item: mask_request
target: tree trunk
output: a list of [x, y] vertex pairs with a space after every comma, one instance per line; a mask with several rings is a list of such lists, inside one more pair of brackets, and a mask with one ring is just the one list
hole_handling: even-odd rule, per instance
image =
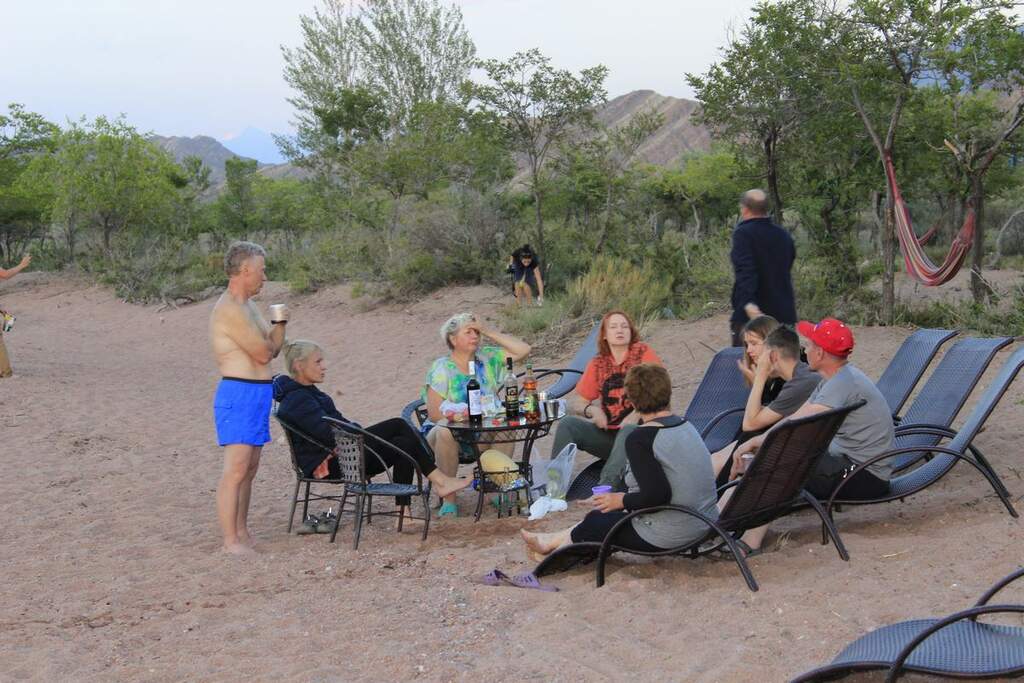
[[894, 197], [887, 183], [885, 206], [885, 217], [881, 237], [883, 266], [882, 307], [881, 312], [882, 324], [891, 325], [895, 323], [895, 289], [894, 285], [895, 275], [895, 218]]
[[775, 151], [777, 136], [774, 132], [765, 138], [764, 147], [766, 158], [768, 190], [772, 208], [771, 214], [774, 220], [777, 224], [782, 225], [784, 221], [783, 210], [783, 204], [779, 188], [778, 173], [778, 160]]
[[988, 285], [982, 278], [982, 272], [984, 253], [984, 226], [983, 215], [984, 201], [983, 178], [979, 173], [972, 181], [972, 199], [975, 211], [975, 229], [972, 244], [971, 267], [971, 290], [975, 304], [982, 304], [986, 302], [991, 291]]
[[550, 266], [550, 261], [545, 250], [543, 221], [542, 212], [542, 194], [539, 187], [538, 179], [535, 174], [533, 185], [533, 192], [535, 204], [536, 236], [537, 250], [536, 252], [541, 260], [543, 271], [547, 272]]

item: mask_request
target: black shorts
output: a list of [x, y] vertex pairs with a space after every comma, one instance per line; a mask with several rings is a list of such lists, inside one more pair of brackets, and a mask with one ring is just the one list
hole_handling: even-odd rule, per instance
[[[605, 513], [595, 510], [588, 513], [586, 517], [571, 531], [571, 538], [573, 542], [602, 542], [612, 527], [627, 515], [627, 511], [616, 511]], [[638, 535], [631, 523], [621, 528], [617, 534], [615, 545], [629, 550], [645, 552], [656, 552], [664, 550], [649, 543]]]

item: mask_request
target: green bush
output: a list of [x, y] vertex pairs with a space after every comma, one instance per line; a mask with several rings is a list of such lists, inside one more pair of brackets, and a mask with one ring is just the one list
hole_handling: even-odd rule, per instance
[[608, 256], [600, 256], [595, 259], [588, 272], [570, 283], [566, 297], [566, 309], [569, 316], [597, 318], [612, 309], [621, 309], [627, 312], [638, 322], [658, 317], [662, 309], [672, 302], [671, 277], [657, 272], [651, 263], [638, 266], [627, 260]]

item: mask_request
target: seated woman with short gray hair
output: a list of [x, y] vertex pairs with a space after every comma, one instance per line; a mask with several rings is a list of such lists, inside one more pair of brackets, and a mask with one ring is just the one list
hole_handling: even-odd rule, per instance
[[[324, 416], [349, 422], [336, 407], [331, 397], [314, 386], [324, 380], [327, 366], [321, 347], [313, 341], [297, 340], [285, 344], [284, 355], [288, 376], [280, 375], [274, 379], [274, 398], [279, 402], [277, 417], [292, 427], [329, 448], [336, 446], [333, 432]], [[455, 479], [437, 469], [432, 455], [414, 429], [401, 417], [384, 420], [364, 429], [412, 456], [423, 473], [432, 484], [434, 491], [443, 497], [468, 486], [472, 481]], [[294, 458], [305, 476], [316, 478], [340, 478], [340, 469], [336, 459], [305, 439], [296, 439]], [[407, 484], [413, 481], [413, 469], [410, 462], [396, 451], [382, 446], [373, 449], [381, 458], [367, 457], [365, 467], [368, 478], [382, 473], [386, 466], [392, 468], [394, 482]], [[409, 498], [395, 499], [399, 506], [409, 506]]]
[[[596, 493], [592, 499], [595, 508], [577, 525], [559, 532], [542, 534], [521, 530], [531, 560], [539, 561], [562, 546], [580, 542], [601, 542], [612, 528], [631, 511], [669, 504], [692, 508], [712, 520], [717, 520], [716, 493], [709, 452], [694, 426], [670, 411], [671, 381], [667, 370], [659, 365], [641, 364], [629, 369], [625, 379], [626, 394], [640, 417], [640, 425], [626, 437], [627, 466], [625, 476], [627, 492]], [[678, 512], [666, 510], [637, 516], [619, 531], [615, 541], [616, 546], [643, 552], [655, 552], [682, 546], [699, 540], [708, 533], [708, 526], [698, 519]]]

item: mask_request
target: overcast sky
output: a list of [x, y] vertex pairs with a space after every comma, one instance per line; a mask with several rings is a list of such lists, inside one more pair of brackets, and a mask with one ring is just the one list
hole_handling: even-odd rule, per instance
[[[282, 78], [281, 45], [295, 46], [299, 43], [298, 16], [310, 12], [316, 0], [4, 0], [0, 34], [0, 108], [17, 101], [55, 121], [86, 116], [126, 114], [129, 122], [142, 130], [167, 135], [211, 135], [218, 138], [230, 137], [249, 125], [270, 132], [290, 132], [289, 90]], [[467, 27], [482, 58], [504, 58], [519, 50], [538, 47], [559, 67], [575, 70], [600, 63], [610, 67], [607, 88], [611, 97], [638, 89], [652, 89], [667, 95], [691, 97], [683, 73], [704, 71], [716, 58], [730, 25], [742, 25], [754, 3], [749, 0], [631, 0], [459, 0]]]

